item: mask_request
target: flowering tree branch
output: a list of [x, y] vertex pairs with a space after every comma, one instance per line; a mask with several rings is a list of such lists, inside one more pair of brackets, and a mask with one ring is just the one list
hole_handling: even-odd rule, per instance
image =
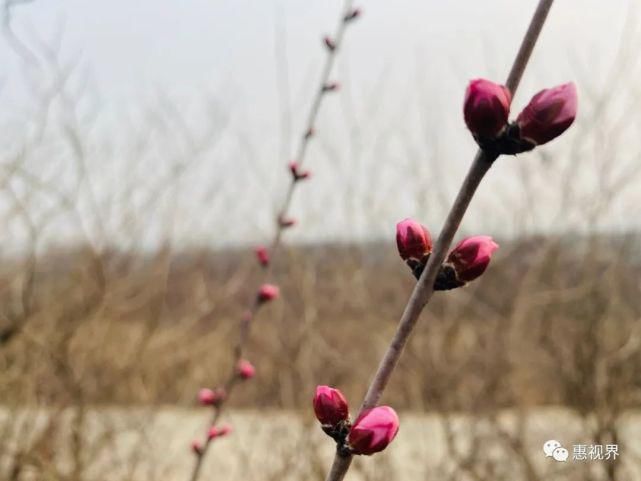
[[[554, 0], [540, 0], [520, 47], [504, 88], [499, 86], [477, 90], [473, 81], [468, 88], [465, 105], [466, 122], [480, 147], [466, 176], [433, 249], [425, 236], [425, 257], [419, 260], [420, 274], [417, 283], [405, 308], [393, 338], [378, 367], [363, 401], [352, 430], [359, 427], [356, 439], [358, 450], [352, 449], [351, 432], [343, 433], [337, 441], [338, 448], [327, 481], [339, 481], [343, 479], [350, 465], [354, 454], [370, 454], [377, 451], [363, 452], [363, 427], [367, 430], [368, 448], [380, 448], [375, 442], [382, 440], [387, 444], [393, 439], [398, 429], [398, 420], [381, 412], [375, 421], [368, 421], [372, 412], [385, 408], [376, 406], [387, 385], [420, 314], [434, 292], [438, 274], [443, 270], [448, 250], [470, 203], [481, 181], [499, 155], [524, 152], [559, 135], [572, 123], [576, 109], [576, 94], [571, 84], [539, 93], [530, 103], [513, 124], [507, 124], [507, 117], [512, 96], [516, 91], [552, 4]], [[320, 419], [316, 406], [322, 400], [327, 404], [322, 411], [323, 417], [327, 419], [327, 410], [342, 408], [342, 403], [317, 390], [314, 407], [317, 415]], [[568, 90], [565, 98], [557, 96], [545, 103], [541, 96], [555, 96], [551, 93], [562, 88]], [[573, 115], [562, 118], [566, 104]], [[339, 421], [350, 430], [349, 418]], [[456, 256], [454, 251], [448, 259]], [[326, 432], [332, 428], [323, 427]], [[536, 134], [524, 136], [528, 132]], [[416, 273], [416, 266], [411, 266]]]
[[278, 252], [282, 242], [284, 231], [296, 225], [296, 220], [287, 216], [296, 188], [300, 182], [310, 177], [310, 172], [302, 169], [306, 156], [308, 146], [315, 133], [315, 125], [322, 102], [326, 95], [338, 90], [340, 84], [330, 81], [330, 76], [347, 27], [360, 15], [360, 10], [353, 8], [353, 0], [346, 0], [334, 35], [324, 37], [323, 42], [327, 55], [321, 74], [320, 82], [312, 102], [294, 159], [288, 166], [291, 178], [282, 206], [277, 212], [275, 233], [269, 248], [262, 246], [256, 248], [255, 253], [259, 264], [264, 268], [263, 277], [264, 282], [250, 301], [250, 307], [241, 318], [237, 340], [232, 351], [232, 371], [223, 385], [213, 389], [203, 388], [198, 392], [199, 403], [212, 408], [212, 413], [204, 440], [193, 440], [191, 449], [196, 456], [189, 480], [194, 481], [198, 479], [204, 459], [213, 440], [231, 433], [231, 426], [217, 426], [224, 408], [233, 390], [240, 383], [255, 376], [255, 368], [251, 363], [243, 358], [245, 346], [250, 334], [251, 327], [261, 307], [279, 296], [279, 290], [277, 286], [267, 283], [270, 277], [274, 258]]

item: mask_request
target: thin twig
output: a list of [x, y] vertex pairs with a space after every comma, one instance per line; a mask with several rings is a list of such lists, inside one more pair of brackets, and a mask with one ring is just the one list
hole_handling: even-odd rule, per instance
[[[328, 93], [324, 88], [329, 82], [335, 61], [336, 55], [340, 48], [347, 26], [351, 23], [347, 18], [353, 7], [353, 0], [345, 0], [341, 15], [335, 33], [331, 38], [333, 42], [333, 48], [327, 48], [327, 56], [321, 74], [320, 81], [313, 99], [294, 159], [298, 166], [302, 166], [305, 160], [309, 142], [313, 136], [313, 132], [323, 98]], [[253, 292], [249, 309], [240, 322], [238, 339], [232, 351], [233, 360], [232, 371], [223, 387], [226, 393], [225, 399], [214, 407], [209, 426], [213, 426], [219, 421], [225, 405], [238, 381], [236, 366], [238, 362], [242, 357], [245, 345], [249, 337], [251, 326], [262, 304], [256, 300], [255, 294]], [[277, 221], [276, 228], [269, 253], [271, 259], [262, 276], [264, 281], [271, 277], [274, 260], [281, 247], [283, 234], [285, 227], [281, 222]], [[292, 177], [282, 205], [277, 214], [278, 220], [285, 218], [291, 205], [296, 187], [299, 183]], [[206, 437], [200, 452], [196, 457], [193, 469], [190, 476], [190, 481], [196, 481], [199, 476], [205, 456], [211, 444], [211, 439]]]
[[[478, 186], [496, 158], [495, 156], [479, 150], [461, 187], [433, 249], [426, 267], [416, 285], [406, 306], [398, 325], [397, 330], [386, 352], [370, 385], [361, 407], [361, 412], [376, 405], [384, 391], [420, 314], [434, 292], [433, 286], [440, 267], [446, 256], [447, 252]], [[514, 95], [554, 0], [540, 0], [520, 47], [507, 80], [506, 85]], [[350, 467], [352, 455], [342, 456], [337, 453], [326, 481], [341, 481]]]

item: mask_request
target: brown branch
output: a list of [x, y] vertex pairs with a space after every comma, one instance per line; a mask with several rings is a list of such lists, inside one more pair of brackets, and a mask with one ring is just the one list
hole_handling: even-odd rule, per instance
[[[298, 166], [302, 166], [305, 160], [309, 143], [312, 138], [316, 121], [323, 99], [329, 92], [325, 87], [329, 82], [337, 54], [340, 49], [347, 26], [351, 23], [348, 16], [353, 10], [353, 0], [345, 0], [344, 4], [335, 34], [331, 39], [333, 43], [332, 47], [327, 49], [327, 56], [321, 74], [320, 81], [313, 99], [294, 159]], [[232, 351], [233, 360], [232, 371], [223, 387], [226, 393], [225, 399], [214, 407], [209, 426], [214, 426], [219, 420], [230, 396], [238, 381], [236, 369], [237, 362], [242, 358], [245, 345], [249, 337], [252, 324], [262, 304], [252, 297], [250, 304], [250, 308], [240, 322], [238, 339]], [[267, 280], [271, 277], [274, 260], [281, 247], [283, 234], [286, 227], [278, 221], [271, 244], [269, 265], [264, 270], [263, 279]], [[211, 445], [211, 439], [206, 436], [200, 452], [196, 454], [195, 462], [189, 480], [196, 481], [201, 471], [203, 461]], [[281, 207], [277, 212], [277, 219], [282, 219], [286, 217], [293, 199], [294, 192], [299, 183], [293, 176]]]
[[[386, 352], [370, 385], [361, 407], [361, 411], [375, 406], [379, 401], [415, 325], [422, 311], [434, 292], [433, 286], [440, 267], [446, 256], [448, 249], [478, 186], [497, 156], [479, 150], [461, 187], [438, 238], [426, 267], [416, 285], [406, 306], [398, 325], [397, 330]], [[516, 91], [552, 4], [554, 0], [540, 0], [513, 64], [506, 85], [513, 95]], [[341, 481], [350, 467], [352, 455], [342, 456], [337, 453], [326, 481]]]

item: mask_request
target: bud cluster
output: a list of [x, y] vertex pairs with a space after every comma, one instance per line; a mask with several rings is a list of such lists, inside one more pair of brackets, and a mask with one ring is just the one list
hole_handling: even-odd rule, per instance
[[343, 394], [337, 389], [326, 386], [318, 386], [313, 401], [314, 412], [324, 432], [336, 441], [338, 453], [344, 456], [352, 454], [369, 455], [382, 451], [394, 440], [399, 428], [399, 420], [397, 414], [390, 406], [380, 406], [365, 410], [361, 413], [353, 423], [350, 421], [348, 404]]
[[[197, 396], [199, 404], [219, 410], [227, 397], [227, 389], [220, 387], [214, 389], [204, 388], [200, 389]], [[191, 446], [192, 452], [198, 456], [202, 456], [209, 442], [221, 437], [228, 435], [232, 432], [232, 427], [226, 424], [219, 427], [214, 425], [210, 426], [206, 434], [207, 440], [205, 444], [198, 440], [192, 441]], [[246, 359], [240, 359], [236, 364], [234, 371], [234, 378], [243, 381], [249, 380], [255, 376], [256, 370], [254, 366]]]
[[574, 83], [566, 83], [553, 88], [542, 90], [533, 97], [514, 122], [508, 122], [511, 100], [511, 94], [506, 87], [484, 79], [475, 79], [470, 82], [466, 91], [464, 103], [464, 121], [480, 147], [495, 154], [517, 154], [531, 150], [556, 138], [569, 128], [577, 115], [577, 93]]
[[[473, 236], [464, 239], [450, 252], [446, 260], [441, 266], [434, 285], [434, 290], [448, 290], [463, 286], [483, 274], [490, 262], [492, 255], [499, 247], [490, 236]], [[429, 259], [433, 246], [431, 236], [427, 228], [416, 221], [408, 218], [398, 223], [396, 229], [397, 248], [400, 256], [410, 268], [414, 276], [419, 279]]]

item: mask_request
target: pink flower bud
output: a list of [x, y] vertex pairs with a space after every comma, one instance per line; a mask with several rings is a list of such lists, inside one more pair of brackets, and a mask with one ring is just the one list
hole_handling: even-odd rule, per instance
[[464, 116], [466, 125], [475, 137], [485, 138], [490, 139], [496, 137], [504, 128], [507, 124], [511, 100], [511, 95], [509, 91], [506, 87], [484, 79], [471, 80], [466, 91], [464, 103]]
[[332, 388], [328, 386], [317, 386], [313, 402], [314, 411], [317, 418], [323, 426], [334, 427], [342, 421], [347, 420], [349, 415], [349, 409], [347, 401], [341, 392], [337, 389]]
[[535, 95], [517, 118], [521, 138], [538, 145], [544, 144], [562, 134], [573, 122], [576, 116], [578, 102], [575, 84], [571, 82], [549, 89], [545, 89]]
[[303, 180], [308, 178], [312, 175], [310, 171], [301, 171], [299, 166], [297, 162], [293, 161], [289, 163], [289, 169], [291, 173], [294, 180], [295, 181]]
[[327, 36], [325, 36], [323, 40], [326, 47], [329, 51], [333, 51], [336, 49], [336, 45], [334, 41], [331, 37]]
[[198, 393], [198, 400], [200, 404], [205, 406], [214, 405], [217, 399], [216, 393], [212, 390], [207, 388], [201, 388]]
[[431, 236], [427, 228], [410, 218], [408, 218], [396, 224], [396, 241], [399, 254], [404, 261], [410, 258], [421, 259], [427, 254], [432, 251], [432, 241]]
[[270, 259], [268, 249], [264, 246], [259, 246], [255, 249], [255, 253], [257, 258], [259, 262], [262, 266], [266, 267], [269, 265], [269, 261]]
[[276, 299], [279, 295], [279, 289], [277, 286], [269, 284], [263, 284], [259, 289], [257, 296], [259, 302], [264, 303]]
[[238, 375], [241, 379], [246, 380], [253, 378], [255, 375], [255, 367], [247, 360], [242, 359], [238, 361], [237, 367], [237, 371]]
[[207, 434], [207, 436], [209, 440], [213, 440], [214, 439], [220, 435], [219, 430], [214, 426], [212, 426], [209, 430]]
[[395, 437], [399, 428], [399, 420], [397, 414], [391, 407], [385, 406], [380, 406], [364, 411], [356, 420], [353, 425], [347, 438], [347, 441], [353, 453], [357, 454], [370, 455], [384, 450]]
[[343, 21], [348, 22], [357, 18], [362, 14], [362, 12], [360, 8], [355, 8], [348, 12], [345, 16]]
[[447, 260], [455, 270], [457, 279], [464, 282], [468, 282], [473, 280], [480, 276], [486, 269], [490, 262], [491, 256], [499, 247], [490, 236], [472, 236], [461, 241], [450, 253]]
[[193, 440], [191, 444], [191, 449], [193, 453], [199, 456], [202, 455], [203, 449], [201, 442], [197, 440]]
[[324, 85], [323, 84], [322, 91], [325, 92], [331, 92], [336, 91], [340, 88], [340, 84], [336, 82], [332, 82]]
[[287, 228], [292, 227], [296, 225], [296, 219], [286, 217], [282, 215], [278, 217], [278, 225], [282, 228]]
[[220, 436], [225, 436], [229, 434], [233, 431], [233, 429], [230, 425], [226, 424], [225, 424], [218, 429], [218, 431], [217, 435]]

